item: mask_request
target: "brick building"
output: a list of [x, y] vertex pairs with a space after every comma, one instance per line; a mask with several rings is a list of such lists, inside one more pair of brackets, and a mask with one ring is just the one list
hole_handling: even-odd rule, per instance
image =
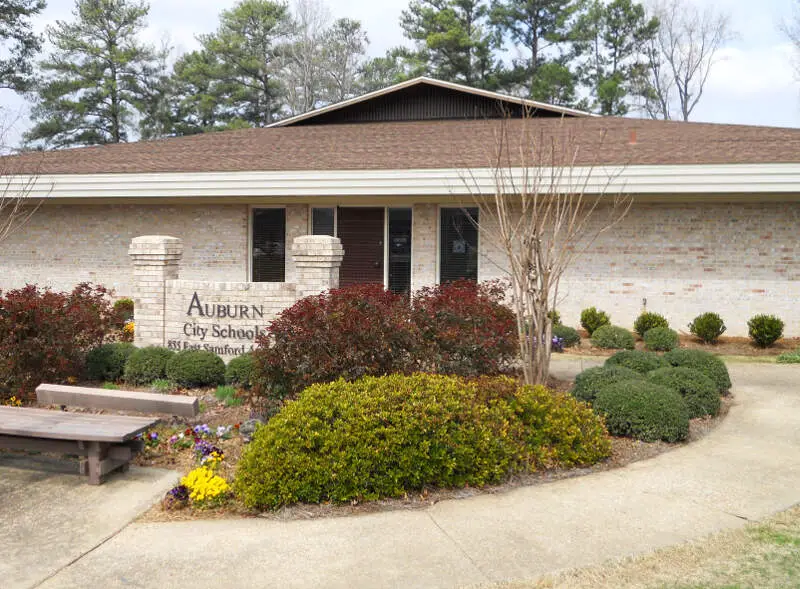
[[[134, 279], [128, 252], [132, 239], [142, 235], [169, 235], [182, 239], [181, 278], [225, 282], [294, 282], [297, 275], [290, 249], [295, 237], [310, 234], [339, 236], [345, 251], [340, 271], [341, 285], [376, 281], [400, 291], [461, 277], [483, 280], [502, 276], [503, 259], [469, 222], [471, 195], [477, 190], [492, 191], [492, 154], [500, 130], [515, 138], [529, 135], [545, 142], [570, 137], [577, 147], [574, 166], [593, 175], [587, 191], [625, 192], [634, 195], [634, 205], [623, 222], [594, 242], [563, 279], [559, 309], [566, 323], [577, 326], [580, 309], [593, 304], [611, 313], [614, 323], [630, 326], [642, 307], [665, 314], [678, 329], [703, 310], [721, 313], [733, 335], [745, 334], [747, 318], [758, 312], [776, 313], [787, 322], [787, 335], [800, 335], [800, 244], [800, 130], [602, 117], [422, 78], [258, 129], [249, 129], [146, 142], [21, 155], [0, 160], [3, 168], [15, 171], [12, 183], [36, 176], [30, 199], [41, 205], [25, 226], [0, 245], [0, 290], [35, 282], [66, 290], [83, 280], [114, 288], [119, 296], [131, 295]], [[514, 168], [527, 164], [512, 151], [504, 165]]]

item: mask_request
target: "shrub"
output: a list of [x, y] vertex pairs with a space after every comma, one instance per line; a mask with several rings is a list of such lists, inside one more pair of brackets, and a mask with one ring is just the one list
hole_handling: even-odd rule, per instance
[[144, 385], [152, 383], [157, 380], [164, 380], [166, 377], [166, 367], [168, 362], [176, 353], [164, 347], [149, 346], [151, 347], [140, 348], [133, 352], [126, 362], [123, 379], [127, 383], [135, 385]]
[[581, 325], [587, 332], [590, 338], [597, 329], [606, 325], [610, 325], [610, 316], [603, 311], [596, 310], [595, 306], [582, 310], [580, 319]]
[[706, 312], [696, 317], [688, 326], [691, 333], [706, 343], [715, 343], [721, 335], [727, 330], [722, 319], [718, 314], [711, 312]]
[[134, 318], [134, 301], [129, 298], [121, 298], [114, 302], [113, 307], [114, 315], [119, 327], [121, 327], [128, 321]]
[[678, 347], [679, 341], [679, 337], [677, 332], [667, 327], [656, 327], [648, 330], [644, 336], [645, 347], [649, 350], [654, 351], [669, 351]]
[[410, 352], [414, 366], [422, 366], [428, 372], [466, 376], [492, 375], [499, 374], [511, 364], [518, 352], [517, 326], [514, 313], [503, 304], [505, 290], [500, 282], [489, 282], [477, 284], [473, 281], [460, 280], [433, 287], [422, 288], [414, 294], [411, 314], [412, 332], [422, 345], [411, 348]]
[[749, 336], [758, 347], [765, 348], [770, 346], [779, 339], [783, 337], [784, 322], [776, 316], [763, 314], [752, 317], [748, 322]]
[[607, 385], [626, 380], [634, 380], [644, 378], [641, 374], [624, 366], [614, 365], [608, 366], [596, 367], [585, 370], [576, 376], [574, 384], [571, 393], [576, 398], [589, 403], [593, 403], [598, 392]]
[[792, 352], [783, 353], [777, 357], [777, 363], [788, 364], [795, 364], [800, 363], [800, 347]]
[[27, 397], [42, 382], [62, 382], [71, 377], [77, 377], [83, 374], [87, 352], [103, 343], [104, 335], [111, 331], [113, 315], [108, 292], [105, 288], [82, 283], [69, 293], [28, 285], [21, 289], [0, 293], [0, 399], [12, 396]]
[[646, 333], [651, 329], [656, 328], [668, 328], [669, 326], [668, 320], [663, 316], [657, 313], [648, 312], [644, 312], [634, 321], [634, 330], [642, 339]]
[[624, 349], [633, 350], [635, 346], [635, 341], [633, 335], [627, 330], [621, 327], [609, 325], [605, 325], [600, 327], [592, 334], [591, 341], [594, 346], [604, 349]]
[[625, 350], [616, 353], [605, 361], [605, 367], [616, 366], [622, 366], [643, 375], [653, 370], [669, 366], [669, 363], [662, 357], [654, 353], [650, 352], [631, 350]]
[[102, 345], [92, 350], [87, 354], [86, 363], [86, 372], [88, 379], [95, 381], [117, 381], [122, 377], [127, 360], [136, 349], [133, 344], [120, 342]]
[[197, 387], [214, 386], [224, 383], [225, 365], [223, 360], [217, 355], [205, 350], [184, 350], [177, 353], [166, 363], [166, 376], [172, 381], [181, 386], [190, 387]]
[[689, 429], [689, 418], [686, 403], [678, 392], [646, 380], [629, 380], [608, 385], [597, 394], [594, 405], [596, 411], [605, 416], [606, 424], [611, 434], [630, 437], [649, 442], [661, 440], [668, 442], [675, 442], [686, 439]]
[[561, 325], [554, 325], [552, 329], [552, 333], [554, 337], [558, 337], [566, 348], [573, 347], [580, 344], [581, 338], [577, 330], [567, 326]]
[[246, 353], [231, 359], [225, 369], [225, 382], [230, 385], [235, 385], [248, 390], [252, 386], [253, 353]]
[[547, 313], [548, 319], [550, 319], [554, 329], [558, 326], [562, 326], [562, 322], [560, 314], [557, 310], [553, 309]]
[[470, 376], [499, 373], [509, 367], [517, 353], [516, 324], [514, 314], [502, 304], [503, 289], [496, 283], [476, 284], [467, 280], [419, 290], [410, 306], [407, 297], [387, 291], [378, 285], [363, 285], [340, 289], [304, 299], [280, 314], [269, 326], [267, 333], [259, 338], [258, 347], [254, 353], [253, 390], [256, 397], [280, 399], [295, 395], [311, 384], [339, 379], [354, 380], [364, 376], [425, 371]]
[[673, 366], [692, 368], [704, 374], [712, 380], [716, 385], [719, 392], [724, 393], [730, 389], [731, 383], [728, 371], [723, 361], [712, 354], [701, 350], [676, 349], [664, 354], [664, 358]]
[[673, 367], [668, 367], [656, 370], [647, 375], [648, 380], [654, 383], [671, 389], [679, 393], [683, 398], [687, 406], [689, 418], [701, 417], [706, 415], [717, 416], [721, 404], [719, 392], [714, 382], [702, 373], [691, 368]]
[[423, 374], [395, 375], [312, 385], [255, 433], [239, 463], [233, 488], [250, 508], [273, 508], [297, 502], [373, 500], [380, 497], [397, 496], [428, 486], [480, 486], [501, 481], [510, 473], [554, 466], [590, 465], [608, 455], [611, 448], [600, 419], [583, 403], [541, 387], [522, 387], [504, 377], [467, 381], [459, 377]]

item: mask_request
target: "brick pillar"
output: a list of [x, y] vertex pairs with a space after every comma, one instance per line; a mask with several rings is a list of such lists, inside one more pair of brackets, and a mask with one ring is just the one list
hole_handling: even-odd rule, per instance
[[297, 295], [298, 299], [321, 293], [327, 290], [338, 288], [339, 284], [339, 270], [344, 254], [340, 239], [329, 236], [315, 236], [307, 235], [295, 238], [293, 242], [292, 255], [296, 270]]
[[165, 346], [166, 281], [179, 278], [179, 265], [183, 251], [182, 239], [168, 236], [141, 236], [133, 239], [129, 251], [134, 267], [134, 299], [135, 345], [140, 347], [152, 345]]

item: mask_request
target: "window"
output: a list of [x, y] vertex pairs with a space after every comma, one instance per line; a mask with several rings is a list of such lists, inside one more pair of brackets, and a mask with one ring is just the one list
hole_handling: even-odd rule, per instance
[[440, 213], [440, 282], [443, 283], [460, 279], [478, 280], [478, 208], [441, 208]]
[[336, 236], [335, 225], [336, 218], [335, 209], [336, 208], [331, 207], [327, 208], [312, 208], [312, 235], [323, 235]]
[[411, 252], [412, 208], [389, 208], [388, 213], [388, 287], [392, 292], [403, 293], [410, 291], [411, 281]]
[[267, 209], [254, 209], [252, 220], [252, 282], [285, 282], [286, 232], [286, 221], [285, 208], [269, 208]]

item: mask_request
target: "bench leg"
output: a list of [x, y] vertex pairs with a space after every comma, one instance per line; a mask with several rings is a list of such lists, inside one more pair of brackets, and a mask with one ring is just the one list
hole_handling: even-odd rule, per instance
[[88, 455], [85, 464], [85, 471], [83, 465], [81, 471], [88, 475], [90, 485], [100, 485], [102, 482], [102, 474], [101, 465], [106, 460], [109, 446], [107, 443], [95, 442], [88, 442]]

